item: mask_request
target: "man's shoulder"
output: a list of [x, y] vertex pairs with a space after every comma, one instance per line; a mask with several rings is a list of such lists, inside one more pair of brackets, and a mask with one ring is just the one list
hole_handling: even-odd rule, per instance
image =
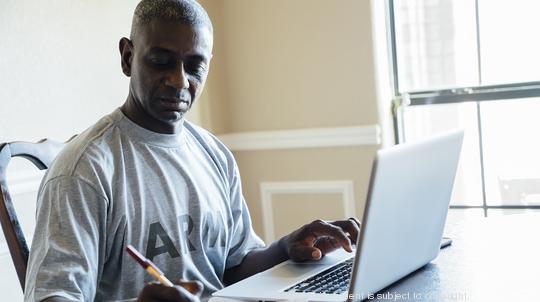
[[187, 140], [197, 144], [205, 150], [208, 155], [212, 157], [214, 161], [224, 168], [230, 173], [234, 169], [236, 165], [234, 157], [232, 153], [226, 145], [219, 139], [214, 135], [207, 130], [188, 121], [185, 121], [184, 126], [187, 131]]
[[61, 176], [72, 176], [79, 172], [81, 164], [85, 165], [89, 162], [98, 162], [105, 163], [111, 160], [112, 153], [112, 149], [116, 136], [114, 135], [115, 125], [119, 119], [118, 114], [112, 113], [103, 117], [96, 123], [81, 133], [66, 145], [56, 158], [53, 163], [48, 174], [49, 178]]
[[232, 154], [226, 145], [222, 142], [213, 134], [207, 130], [193, 123], [186, 120], [184, 126], [188, 133], [188, 139], [195, 140], [209, 151], [215, 152], [219, 153], [228, 158], [232, 158]]

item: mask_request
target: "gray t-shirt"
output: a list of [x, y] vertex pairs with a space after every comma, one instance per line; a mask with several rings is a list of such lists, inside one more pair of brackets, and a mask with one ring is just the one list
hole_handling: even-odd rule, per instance
[[226, 147], [208, 132], [186, 121], [180, 133], [171, 135], [152, 132], [136, 125], [118, 109], [80, 135], [63, 150], [45, 176], [38, 194], [37, 225], [31, 248], [24, 301], [38, 301], [55, 295], [79, 301], [121, 301], [135, 298], [151, 278], [124, 250], [126, 245], [131, 244], [159, 267], [170, 280], [181, 279], [201, 281], [205, 287], [203, 300], [208, 299], [211, 293], [223, 287], [222, 279], [225, 269], [238, 265], [251, 249], [263, 246], [263, 242], [253, 231], [247, 206], [242, 195], [239, 172], [233, 156]]

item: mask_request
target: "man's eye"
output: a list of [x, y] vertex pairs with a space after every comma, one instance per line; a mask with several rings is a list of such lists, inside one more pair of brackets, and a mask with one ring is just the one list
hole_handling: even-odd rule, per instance
[[207, 72], [207, 70], [206, 65], [202, 64], [191, 64], [187, 66], [186, 67], [187, 71], [192, 74], [198, 76], [204, 76]]
[[163, 58], [150, 58], [150, 62], [153, 64], [158, 65], [167, 65], [169, 61], [167, 60], [169, 59]]

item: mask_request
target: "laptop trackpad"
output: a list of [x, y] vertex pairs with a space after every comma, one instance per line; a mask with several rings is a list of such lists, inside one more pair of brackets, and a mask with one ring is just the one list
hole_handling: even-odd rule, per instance
[[329, 267], [339, 262], [352, 257], [354, 254], [349, 253], [342, 249], [340, 249], [326, 255], [321, 259], [317, 261], [299, 262], [294, 262], [289, 260], [284, 263], [266, 271], [259, 274], [263, 277], [284, 278], [297, 278], [309, 273], [316, 272], [314, 271], [324, 270], [325, 267]]
[[325, 264], [313, 263], [297, 263], [289, 262], [282, 265], [274, 268], [261, 273], [261, 276], [267, 277], [280, 278], [298, 278], [298, 277], [311, 272], [318, 269], [322, 268]]

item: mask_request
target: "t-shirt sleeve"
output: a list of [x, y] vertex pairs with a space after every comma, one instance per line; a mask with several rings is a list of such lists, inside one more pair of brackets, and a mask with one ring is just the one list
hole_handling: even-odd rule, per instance
[[95, 296], [97, 279], [100, 272], [99, 263], [103, 263], [103, 258], [105, 243], [103, 239], [106, 225], [107, 209], [107, 200], [102, 196], [89, 184], [83, 180], [72, 176], [62, 176], [53, 179], [44, 184], [39, 193], [36, 220], [36, 227], [31, 248], [26, 279], [25, 296], [25, 301], [40, 301], [49, 297], [58, 296], [77, 301], [93, 301]]
[[253, 230], [249, 211], [242, 193], [241, 183], [238, 168], [234, 161], [234, 167], [232, 179], [230, 183], [231, 201], [233, 220], [233, 224], [230, 248], [226, 262], [226, 269], [239, 265], [248, 252], [256, 248], [264, 247], [264, 243]]

